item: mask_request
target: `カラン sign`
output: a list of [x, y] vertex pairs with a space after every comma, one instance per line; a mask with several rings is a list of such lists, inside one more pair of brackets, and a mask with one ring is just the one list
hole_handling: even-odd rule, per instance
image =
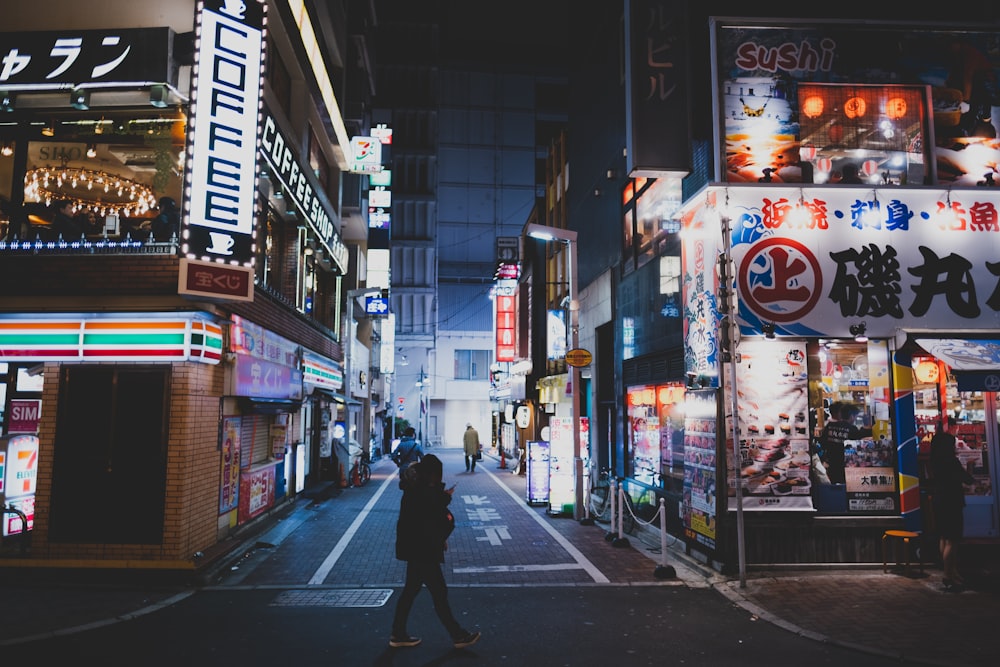
[[188, 258], [247, 266], [253, 263], [252, 243], [256, 214], [257, 147], [259, 138], [260, 96], [264, 50], [263, 30], [265, 9], [263, 2], [232, 0], [208, 0], [198, 13], [193, 97], [187, 154], [192, 157], [186, 183], [191, 193], [184, 219], [187, 237], [182, 250]]
[[91, 83], [147, 83], [152, 82], [176, 84], [176, 69], [171, 67], [170, 50], [173, 35], [169, 28], [158, 28], [87, 30], [65, 30], [59, 31], [0, 33], [0, 88], [7, 90], [56, 88]]

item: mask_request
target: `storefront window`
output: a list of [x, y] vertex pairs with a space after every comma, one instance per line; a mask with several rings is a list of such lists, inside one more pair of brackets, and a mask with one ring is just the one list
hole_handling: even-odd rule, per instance
[[[154, 231], [154, 224], [162, 198], [169, 197], [176, 205], [182, 201], [182, 179], [186, 117], [176, 110], [164, 111], [126, 111], [81, 117], [47, 119], [40, 138], [27, 142], [26, 170], [23, 177], [24, 207], [20, 226], [28, 238], [44, 238], [80, 234], [90, 237], [131, 237], [135, 240], [147, 240]], [[61, 229], [56, 221], [57, 202], [68, 202], [71, 222]]]
[[809, 344], [809, 408], [812, 433], [810, 448], [813, 494], [817, 511], [831, 513], [894, 514], [899, 512], [896, 449], [889, 422], [888, 354], [885, 342], [856, 342], [849, 340], [822, 340]]
[[636, 481], [656, 487], [680, 489], [683, 479], [684, 453], [684, 410], [685, 386], [678, 384], [633, 386], [627, 391], [630, 448], [632, 456], [632, 476]]
[[9, 205], [12, 199], [12, 194], [14, 155], [16, 148], [15, 142], [0, 139], [0, 239], [7, 238], [12, 212]]

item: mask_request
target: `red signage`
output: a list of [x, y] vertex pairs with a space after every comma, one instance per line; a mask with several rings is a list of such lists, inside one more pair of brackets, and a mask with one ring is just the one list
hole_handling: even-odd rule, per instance
[[27, 433], [34, 434], [38, 432], [38, 426], [40, 418], [41, 404], [41, 400], [35, 399], [12, 399], [10, 405], [10, 415], [8, 423], [8, 432], [13, 434], [16, 433]]
[[496, 362], [510, 362], [515, 360], [516, 348], [516, 298], [510, 295], [502, 296], [498, 295], [495, 300], [496, 306]]
[[178, 293], [189, 294], [220, 299], [253, 301], [253, 267], [234, 266], [182, 258], [180, 264]]

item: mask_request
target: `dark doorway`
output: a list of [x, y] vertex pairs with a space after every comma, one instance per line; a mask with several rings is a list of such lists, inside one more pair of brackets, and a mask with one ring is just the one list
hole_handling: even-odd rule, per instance
[[167, 426], [169, 369], [162, 367], [64, 366], [62, 370], [54, 459], [50, 539], [54, 542], [113, 543], [122, 544], [158, 544], [162, 542], [166, 475]]

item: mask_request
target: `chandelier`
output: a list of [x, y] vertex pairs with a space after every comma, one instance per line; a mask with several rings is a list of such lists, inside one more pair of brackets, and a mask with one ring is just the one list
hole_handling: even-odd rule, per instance
[[103, 171], [63, 166], [59, 167], [41, 167], [28, 170], [25, 176], [25, 199], [50, 205], [53, 200], [65, 199], [72, 202], [75, 210], [91, 210], [101, 216], [114, 215], [132, 217], [144, 214], [156, 206], [156, 200], [151, 188], [139, 182]]

